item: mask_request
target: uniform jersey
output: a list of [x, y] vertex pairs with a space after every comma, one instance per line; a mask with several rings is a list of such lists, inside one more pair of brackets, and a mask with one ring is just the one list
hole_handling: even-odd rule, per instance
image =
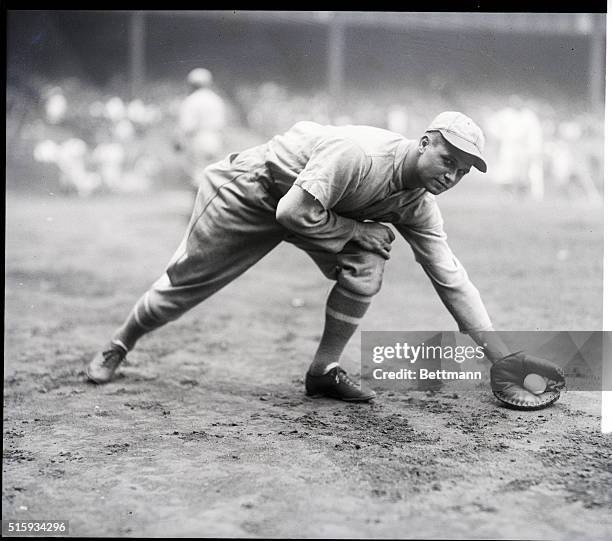
[[295, 184], [308, 192], [332, 215], [319, 224], [308, 223], [310, 234], [324, 239], [329, 250], [339, 252], [352, 236], [356, 220], [369, 220], [391, 223], [410, 244], [417, 260], [428, 275], [441, 299], [463, 332], [489, 330], [492, 325], [477, 289], [470, 280], [464, 268], [448, 246], [444, 230], [442, 217], [434, 196], [422, 188], [407, 188], [403, 167], [406, 154], [419, 143], [387, 130], [364, 126], [324, 126], [311, 122], [299, 122], [284, 134], [275, 137], [266, 145], [265, 162], [275, 187], [282, 196]]
[[[202, 171], [191, 220], [184, 237], [168, 265], [166, 271], [138, 303], [134, 311], [141, 327], [152, 328], [176, 318], [235, 279], [283, 241], [290, 242], [307, 253], [327, 277], [336, 281], [346, 291], [362, 296], [372, 297], [380, 289], [385, 259], [363, 249], [352, 241], [358, 221], [370, 220], [392, 223], [410, 244], [417, 260], [422, 266], [462, 332], [492, 330], [492, 325], [477, 290], [447, 244], [440, 212], [433, 196], [423, 188], [411, 189], [406, 186], [404, 163], [407, 154], [417, 146], [416, 142], [382, 129], [357, 126], [335, 127], [301, 121], [288, 131], [266, 143], [229, 156]], [[294, 185], [313, 195], [312, 205], [301, 209], [290, 231], [275, 219], [279, 201]]]
[[200, 88], [188, 96], [181, 104], [179, 114], [179, 128], [186, 150], [186, 157], [189, 163], [192, 177], [200, 169], [219, 159], [223, 153], [223, 143], [222, 132], [226, 122], [226, 107], [222, 98], [210, 89]]

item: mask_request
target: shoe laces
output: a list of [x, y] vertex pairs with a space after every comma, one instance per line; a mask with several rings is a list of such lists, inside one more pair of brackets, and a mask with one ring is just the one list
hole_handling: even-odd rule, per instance
[[340, 383], [340, 381], [341, 381], [357, 389], [359, 389], [359, 385], [352, 380], [348, 375], [346, 371], [342, 369], [338, 369], [336, 372], [335, 377], [336, 383]]
[[111, 366], [112, 367], [117, 365], [124, 359], [125, 355], [122, 351], [116, 348], [111, 348], [102, 352], [103, 358], [102, 365], [105, 367]]

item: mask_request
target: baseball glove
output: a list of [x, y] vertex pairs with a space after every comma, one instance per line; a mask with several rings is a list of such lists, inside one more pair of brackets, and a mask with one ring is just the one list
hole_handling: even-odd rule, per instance
[[[490, 382], [494, 396], [509, 407], [522, 410], [537, 410], [548, 406], [560, 398], [560, 390], [565, 387], [565, 378], [562, 370], [550, 361], [529, 355], [520, 350], [498, 360], [490, 368]], [[545, 391], [540, 394], [535, 394], [524, 388], [523, 383], [526, 376], [534, 373], [540, 375], [548, 382]]]

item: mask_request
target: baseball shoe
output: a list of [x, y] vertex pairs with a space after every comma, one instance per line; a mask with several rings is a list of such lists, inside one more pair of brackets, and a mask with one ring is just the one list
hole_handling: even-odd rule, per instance
[[126, 357], [127, 353], [123, 347], [111, 342], [107, 349], [97, 353], [86, 368], [86, 374], [90, 381], [100, 384], [107, 383], [112, 379], [116, 370], [119, 365]]
[[315, 397], [322, 396], [348, 401], [360, 402], [372, 400], [377, 395], [374, 391], [352, 380], [343, 368], [336, 366], [324, 375], [314, 376], [307, 372], [305, 382], [307, 396]]

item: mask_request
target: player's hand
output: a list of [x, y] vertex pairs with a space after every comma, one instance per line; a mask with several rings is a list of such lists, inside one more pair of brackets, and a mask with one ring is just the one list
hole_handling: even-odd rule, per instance
[[395, 236], [392, 230], [386, 226], [376, 222], [357, 222], [357, 226], [352, 241], [356, 243], [365, 250], [381, 255], [385, 260], [390, 258], [391, 243], [395, 240]]
[[[496, 361], [491, 367], [490, 374], [490, 381], [492, 390], [495, 397], [508, 406], [516, 409], [529, 410], [541, 409], [548, 406], [559, 399], [561, 390], [565, 387], [566, 383], [563, 371], [554, 363], [546, 359], [536, 357], [519, 351]], [[526, 384], [526, 376], [539, 376], [544, 379], [545, 387], [541, 389], [538, 394]]]

